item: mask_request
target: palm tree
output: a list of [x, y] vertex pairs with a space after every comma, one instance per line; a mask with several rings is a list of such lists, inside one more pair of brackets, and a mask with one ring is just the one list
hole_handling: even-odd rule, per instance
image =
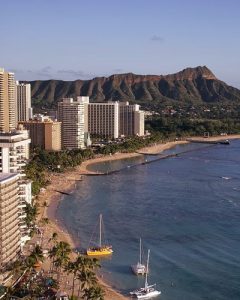
[[38, 245], [36, 245], [32, 252], [30, 254], [31, 258], [32, 256], [34, 260], [35, 259], [36, 262], [39, 261], [43, 262], [44, 260], [43, 252], [41, 247]]
[[69, 261], [69, 256], [71, 252], [71, 249], [69, 244], [63, 241], [57, 242], [50, 253], [51, 256], [56, 258], [55, 259], [53, 262], [54, 266], [57, 268], [58, 272], [58, 281], [59, 279], [59, 272]]
[[77, 260], [76, 258], [76, 263], [78, 266], [78, 270], [77, 279], [79, 280], [79, 284], [78, 295], [79, 296], [81, 290], [90, 286], [96, 284], [97, 280], [96, 279], [95, 273], [93, 271], [94, 269], [99, 268], [101, 267], [98, 260], [95, 258], [92, 259], [88, 257], [82, 255], [78, 255]]
[[57, 241], [58, 235], [55, 231], [52, 235], [52, 237], [47, 241], [52, 242], [53, 242], [54, 245]]
[[38, 214], [38, 206], [36, 204], [34, 205], [33, 206], [27, 203], [26, 202], [26, 207], [24, 209], [26, 213], [26, 216], [25, 221], [28, 228], [32, 226], [34, 223]]
[[66, 265], [65, 270], [68, 274], [73, 274], [72, 285], [72, 292], [71, 296], [73, 297], [74, 294], [75, 284], [76, 275], [79, 269], [79, 266], [76, 261], [72, 262], [71, 261]]
[[101, 266], [98, 259], [96, 258], [94, 258], [90, 259], [92, 258], [87, 258], [88, 260], [88, 265], [89, 269], [93, 270], [99, 268], [101, 268]]
[[96, 285], [97, 284], [97, 280], [96, 275], [93, 271], [89, 270], [85, 270], [87, 271], [81, 271], [77, 274], [77, 278], [78, 278], [80, 282], [79, 287], [79, 289], [84, 290]]
[[99, 286], [93, 286], [89, 288], [84, 290], [84, 295], [83, 295], [86, 300], [104, 300], [104, 293], [103, 289]]

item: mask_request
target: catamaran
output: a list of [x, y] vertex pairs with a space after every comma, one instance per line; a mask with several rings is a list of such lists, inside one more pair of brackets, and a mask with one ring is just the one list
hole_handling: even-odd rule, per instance
[[148, 250], [147, 267], [147, 269], [145, 275], [145, 285], [144, 287], [139, 289], [132, 292], [130, 292], [130, 294], [138, 299], [150, 299], [157, 296], [161, 294], [161, 291], [156, 290], [156, 284], [150, 285], [149, 285], [147, 280], [148, 276], [149, 258], [150, 254], [150, 250]]
[[146, 267], [142, 262], [142, 246], [141, 239], [140, 237], [140, 241], [139, 256], [139, 261], [136, 265], [132, 265], [131, 267], [134, 274], [139, 275], [144, 275], [146, 272]]
[[86, 252], [88, 256], [100, 256], [109, 255], [113, 253], [112, 246], [110, 245], [104, 245], [102, 241], [102, 233], [103, 225], [102, 214], [100, 214], [99, 219], [99, 242], [97, 246], [95, 247], [89, 247]]

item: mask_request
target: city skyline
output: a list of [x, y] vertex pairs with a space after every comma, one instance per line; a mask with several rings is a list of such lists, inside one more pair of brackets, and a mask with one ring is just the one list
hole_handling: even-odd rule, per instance
[[0, 50], [1, 62], [2, 67], [15, 73], [16, 80], [37, 80], [59, 79], [66, 80], [87, 79], [119, 73], [152, 74], [163, 75], [177, 72], [187, 67], [195, 67], [199, 65], [206, 65], [220, 79], [233, 86], [240, 88], [240, 62], [238, 55], [240, 48], [240, 43], [237, 38], [240, 28], [240, 4], [237, 0], [204, 1], [193, 3], [189, 0], [178, 1], [174, 0], [166, 2], [154, 0], [146, 1], [140, 0], [115, 2], [107, 0], [100, 2], [95, 0], [88, 2], [74, 0], [68, 1], [41, 1], [41, 5], [27, 0], [21, 2], [15, 0], [1, 4], [0, 22], [2, 33], [2, 46]]

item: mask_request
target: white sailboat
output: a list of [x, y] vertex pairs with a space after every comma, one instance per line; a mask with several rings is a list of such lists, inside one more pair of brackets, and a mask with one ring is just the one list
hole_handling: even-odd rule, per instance
[[156, 290], [156, 284], [150, 285], [149, 285], [147, 280], [148, 276], [149, 258], [150, 254], [150, 250], [148, 250], [147, 267], [147, 269], [145, 275], [145, 285], [144, 287], [139, 289], [132, 292], [130, 292], [130, 294], [138, 299], [150, 299], [157, 296], [161, 294], [161, 291]]
[[144, 275], [146, 272], [146, 267], [142, 262], [142, 246], [141, 239], [140, 237], [140, 241], [139, 256], [139, 261], [136, 265], [132, 265], [131, 267], [134, 274], [139, 275]]

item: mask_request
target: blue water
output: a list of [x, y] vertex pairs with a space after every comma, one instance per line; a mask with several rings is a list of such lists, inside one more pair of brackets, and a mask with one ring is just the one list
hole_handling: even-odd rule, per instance
[[156, 159], [158, 157], [149, 157], [132, 159], [125, 162], [117, 161], [92, 167], [98, 170], [124, 169], [117, 173], [107, 176], [85, 177], [83, 181], [78, 183], [76, 191], [69, 197], [65, 197], [59, 206], [58, 217], [62, 219], [81, 247], [87, 247], [91, 236], [98, 220], [99, 213], [103, 214], [106, 235], [113, 245], [114, 253], [111, 258], [102, 261], [102, 277], [116, 288], [125, 294], [143, 284], [143, 279], [133, 275], [130, 269], [130, 265], [136, 263], [138, 258], [139, 237], [142, 238], [145, 255], [151, 248], [150, 263], [150, 283], [157, 283], [157, 287], [162, 291], [161, 300], [198, 300], [202, 299], [217, 300], [240, 300], [240, 140], [231, 142], [231, 145], [215, 145], [210, 147], [195, 144], [180, 146], [165, 153], [179, 152], [197, 149], [168, 159], [161, 160], [148, 164], [131, 167], [142, 160]]

